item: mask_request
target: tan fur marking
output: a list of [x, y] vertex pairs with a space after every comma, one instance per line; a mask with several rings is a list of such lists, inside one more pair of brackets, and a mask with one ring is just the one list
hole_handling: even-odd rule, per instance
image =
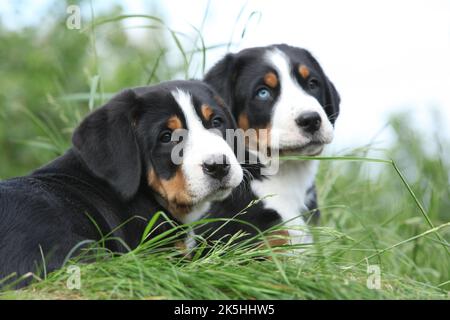
[[263, 150], [263, 148], [267, 148], [270, 146], [271, 140], [271, 125], [267, 126], [269, 127], [264, 128], [260, 128], [256, 129], [257, 136], [258, 142], [258, 148], [259, 150]]
[[305, 79], [309, 76], [310, 72], [308, 68], [304, 65], [300, 65], [298, 69], [299, 74]]
[[266, 74], [264, 78], [264, 83], [268, 86], [272, 88], [276, 88], [278, 84], [278, 79], [276, 75], [272, 72], [270, 72]]
[[238, 123], [239, 128], [245, 130], [249, 129], [249, 122], [247, 114], [243, 113], [242, 112], [239, 116]]
[[[251, 150], [257, 150], [260, 152], [264, 152], [267, 156], [271, 156], [271, 146], [270, 148], [271, 140], [271, 124], [267, 127], [255, 128], [251, 128], [249, 129], [254, 129], [255, 134], [251, 133], [246, 134], [244, 142], [247, 147]], [[249, 128], [247, 128], [243, 130], [248, 130]]]
[[170, 117], [167, 122], [167, 127], [171, 129], [172, 130], [181, 129], [183, 127], [182, 124], [182, 123], [178, 116], [174, 115], [175, 116]]
[[181, 254], [186, 258], [191, 260], [193, 257], [193, 255], [191, 251], [184, 240], [176, 241], [174, 245], [179, 254]]
[[192, 204], [192, 200], [191, 196], [187, 193], [187, 187], [184, 175], [180, 167], [176, 172], [176, 173], [173, 177], [167, 180], [159, 178], [152, 168], [148, 174], [147, 179], [148, 183], [150, 187], [160, 195], [167, 203], [168, 208], [173, 215], [178, 218], [186, 214], [190, 211]]
[[206, 121], [208, 121], [210, 120], [212, 115], [213, 115], [213, 111], [211, 107], [207, 105], [202, 105], [201, 110], [203, 116]]
[[185, 242], [180, 240], [175, 243], [175, 247], [180, 251], [183, 253], [185, 253], [187, 251], [187, 247]]
[[147, 177], [147, 181], [149, 186], [153, 188], [153, 190], [162, 195], [163, 195], [163, 192], [160, 180], [159, 179], [153, 169], [152, 169], [148, 172]]
[[[254, 134], [248, 135], [245, 140], [245, 145], [251, 149], [256, 148], [261, 151], [267, 149], [266, 155], [271, 156], [271, 147], [270, 149], [271, 141], [271, 123], [267, 127], [251, 128], [256, 130], [256, 138]], [[246, 113], [241, 113], [238, 118], [238, 127], [244, 130], [250, 129], [249, 119]]]
[[[279, 231], [270, 232], [272, 233], [268, 234], [266, 238], [267, 242], [264, 242], [260, 243], [259, 247], [265, 248], [266, 247], [275, 248], [277, 249], [273, 249], [273, 252], [283, 252], [283, 248], [277, 248], [278, 247], [282, 247], [282, 246], [290, 244], [289, 232], [286, 230], [277, 230]], [[272, 260], [272, 256], [268, 256], [264, 258], [268, 259], [266, 260]]]
[[271, 233], [267, 238], [267, 240], [270, 246], [272, 247], [276, 247], [285, 245], [289, 244], [289, 232], [286, 230], [279, 230]]

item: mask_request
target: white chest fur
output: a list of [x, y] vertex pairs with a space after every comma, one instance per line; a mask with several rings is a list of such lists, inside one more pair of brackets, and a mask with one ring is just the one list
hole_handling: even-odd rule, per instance
[[252, 181], [251, 186], [252, 190], [258, 198], [266, 198], [262, 200], [265, 208], [273, 209], [278, 212], [286, 226], [290, 228], [289, 232], [292, 239], [292, 244], [311, 243], [312, 238], [301, 215], [306, 209], [305, 203], [307, 190], [313, 184], [318, 165], [317, 161], [284, 161], [280, 163], [278, 172], [274, 175], [268, 176], [263, 181]]

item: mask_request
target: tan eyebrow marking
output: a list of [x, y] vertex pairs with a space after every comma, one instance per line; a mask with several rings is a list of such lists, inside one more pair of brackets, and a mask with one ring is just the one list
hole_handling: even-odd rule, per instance
[[175, 116], [170, 117], [167, 122], [167, 127], [171, 129], [172, 130], [181, 129], [183, 127], [182, 124], [182, 123], [178, 116], [174, 115]]
[[213, 115], [213, 111], [211, 107], [210, 106], [205, 104], [206, 105], [202, 105], [201, 110], [201, 112], [205, 120], [209, 121], [210, 120], [212, 115]]
[[305, 79], [309, 76], [310, 72], [308, 68], [304, 65], [300, 65], [298, 69], [299, 74]]
[[272, 72], [268, 72], [264, 77], [264, 83], [268, 86], [272, 88], [276, 88], [278, 84], [278, 77]]

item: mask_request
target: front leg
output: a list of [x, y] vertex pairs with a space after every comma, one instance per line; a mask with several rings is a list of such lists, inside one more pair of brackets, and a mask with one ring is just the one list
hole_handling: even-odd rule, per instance
[[313, 183], [308, 189], [306, 193], [305, 201], [305, 205], [308, 211], [304, 213], [305, 219], [308, 225], [309, 224], [316, 225], [319, 223], [320, 217], [320, 212], [318, 208], [317, 192], [316, 191], [315, 180]]

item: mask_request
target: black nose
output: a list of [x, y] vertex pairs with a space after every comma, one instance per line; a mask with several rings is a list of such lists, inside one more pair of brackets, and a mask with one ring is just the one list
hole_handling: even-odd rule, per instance
[[217, 155], [219, 156], [214, 156], [205, 161], [202, 165], [203, 172], [208, 175], [215, 179], [221, 180], [228, 174], [230, 169], [230, 165], [228, 159], [225, 155]]
[[321, 125], [321, 118], [318, 112], [306, 112], [302, 114], [295, 120], [298, 126], [308, 133], [313, 133], [319, 130], [319, 129]]

